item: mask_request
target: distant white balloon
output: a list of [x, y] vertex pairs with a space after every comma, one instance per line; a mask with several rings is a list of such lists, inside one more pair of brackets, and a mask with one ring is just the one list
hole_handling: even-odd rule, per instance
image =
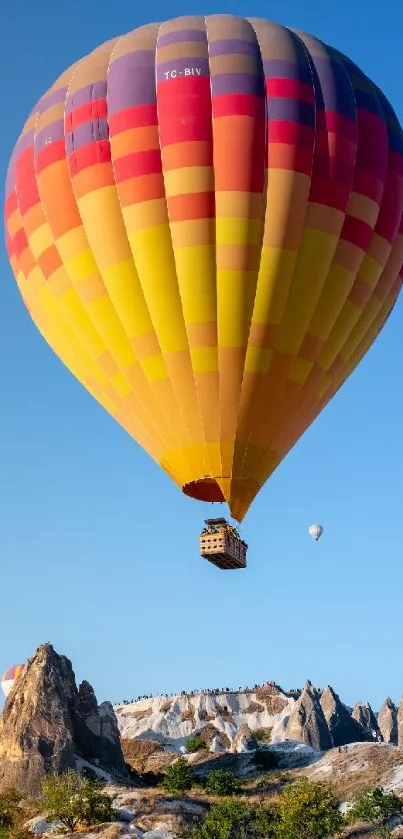
[[318, 541], [322, 535], [323, 533], [323, 526], [319, 524], [314, 524], [309, 527], [309, 533], [312, 538], [316, 541]]

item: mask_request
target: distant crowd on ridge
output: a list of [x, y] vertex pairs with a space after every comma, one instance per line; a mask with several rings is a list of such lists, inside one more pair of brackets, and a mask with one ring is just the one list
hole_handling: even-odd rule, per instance
[[140, 701], [158, 698], [170, 699], [178, 696], [189, 697], [198, 695], [215, 696], [225, 694], [232, 694], [249, 693], [269, 687], [273, 687], [284, 693], [287, 696], [300, 696], [301, 689], [293, 689], [288, 691], [284, 691], [273, 681], [268, 681], [264, 683], [256, 684], [252, 687], [244, 687], [240, 686], [237, 690], [227, 687], [218, 688], [198, 689], [189, 691], [183, 690], [179, 692], [169, 693], [146, 694], [137, 696], [138, 697], [130, 699], [125, 699], [121, 702], [116, 702], [115, 705], [126, 705], [133, 704]]

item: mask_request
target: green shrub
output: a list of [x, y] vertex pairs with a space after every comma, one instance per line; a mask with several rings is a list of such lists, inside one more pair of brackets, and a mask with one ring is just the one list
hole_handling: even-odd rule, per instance
[[207, 773], [205, 783], [205, 789], [210, 794], [222, 796], [227, 796], [232, 795], [238, 792], [240, 785], [238, 780], [230, 770], [225, 770], [220, 769], [216, 770], [212, 770]]
[[332, 793], [326, 786], [313, 782], [304, 778], [297, 784], [286, 787], [282, 795], [279, 807], [280, 822], [278, 826], [278, 835], [282, 839], [325, 839], [338, 833], [344, 822], [343, 818], [339, 810], [339, 805]]
[[277, 822], [275, 813], [272, 809], [260, 806], [251, 806], [238, 799], [228, 799], [212, 806], [199, 827], [193, 833], [194, 839], [272, 839], [277, 835], [275, 831]]
[[256, 741], [264, 743], [270, 743], [272, 734], [272, 728], [261, 728], [254, 731], [253, 735]]
[[279, 761], [278, 755], [275, 752], [264, 749], [257, 749], [254, 754], [252, 761], [256, 766], [265, 770], [268, 770], [277, 768]]
[[0, 796], [0, 828], [8, 828], [13, 825], [18, 809], [19, 804], [21, 800], [21, 797], [17, 791], [12, 788], [4, 791]]
[[372, 790], [362, 790], [356, 797], [352, 808], [349, 812], [349, 822], [353, 823], [360, 820], [372, 824], [376, 829], [380, 837], [389, 837], [392, 833], [391, 821], [395, 819], [403, 820], [403, 801], [393, 793], [385, 793], [382, 788], [377, 788]]
[[57, 775], [49, 775], [44, 780], [42, 786], [45, 813], [48, 819], [59, 821], [71, 831], [80, 823], [89, 825], [112, 820], [115, 816], [112, 806], [112, 799], [103, 792], [104, 784], [98, 779], [83, 777], [72, 771]]
[[196, 734], [196, 735], [188, 740], [185, 745], [188, 752], [193, 753], [203, 750], [207, 748], [205, 741], [200, 734]]
[[194, 773], [192, 767], [191, 768], [183, 757], [178, 759], [175, 763], [168, 767], [163, 781], [162, 782], [162, 786], [170, 792], [174, 793], [179, 792], [183, 792], [191, 789], [194, 783]]
[[10, 830], [8, 835], [9, 839], [32, 839], [32, 834], [27, 828], [22, 825], [14, 827], [13, 826]]

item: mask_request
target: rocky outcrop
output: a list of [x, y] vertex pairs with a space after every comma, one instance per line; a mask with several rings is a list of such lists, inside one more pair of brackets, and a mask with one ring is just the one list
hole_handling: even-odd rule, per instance
[[329, 686], [322, 693], [320, 702], [323, 712], [325, 718], [335, 746], [340, 746], [355, 742], [362, 742], [370, 739], [358, 721], [353, 718], [349, 710], [340, 699], [337, 693]]
[[114, 767], [123, 772], [126, 772], [126, 766], [123, 758], [117, 721], [113, 706], [110, 702], [106, 701], [99, 705], [100, 727], [100, 741], [98, 746], [100, 763]]
[[377, 720], [383, 741], [386, 743], [397, 745], [398, 741], [398, 724], [397, 720], [398, 716], [398, 710], [396, 706], [390, 698], [387, 698], [378, 713]]
[[286, 730], [286, 738], [290, 740], [297, 740], [319, 750], [324, 750], [332, 748], [333, 742], [321, 705], [319, 693], [309, 680], [308, 681], [289, 718]]
[[233, 742], [231, 751], [241, 753], [253, 750], [257, 748], [258, 744], [250, 729], [248, 725], [244, 724], [241, 725]]
[[78, 691], [71, 663], [65, 656], [58, 655], [50, 644], [45, 644], [38, 649], [33, 659], [28, 662], [25, 672], [19, 679], [7, 700], [4, 708], [0, 733], [0, 790], [14, 785], [25, 795], [38, 795], [42, 779], [46, 773], [57, 773], [75, 767], [77, 756], [113, 773], [126, 774], [126, 768], [120, 745], [116, 720], [112, 707], [108, 702], [98, 708], [94, 692], [88, 683], [83, 683]]
[[105, 702], [98, 706], [97, 700], [93, 688], [88, 682], [84, 681], [80, 685], [78, 693], [78, 712], [75, 716], [75, 734], [78, 750], [81, 755], [85, 752], [85, 758], [101, 766], [112, 766], [121, 772], [126, 771], [120, 743], [120, 737], [115, 713], [111, 703]]
[[377, 719], [369, 703], [357, 703], [354, 708], [351, 717], [359, 723], [366, 734], [369, 740], [377, 741], [382, 737], [380, 729], [378, 725]]
[[398, 745], [403, 747], [403, 697], [398, 708], [397, 719], [397, 729]]
[[[225, 690], [165, 696], [144, 697], [132, 702], [114, 706], [121, 737], [127, 740], [139, 738], [160, 743], [165, 749], [177, 753], [185, 752], [187, 740], [197, 734], [206, 735], [208, 748], [212, 751], [235, 751], [248, 748], [243, 734], [245, 725], [257, 743], [279, 744], [292, 738], [308, 744], [315, 743], [322, 749], [354, 742], [371, 742], [382, 737], [385, 741], [397, 744], [397, 709], [388, 699], [377, 718], [369, 704], [358, 703], [353, 710], [343, 703], [331, 687], [320, 693], [308, 682], [304, 690], [285, 691], [273, 681], [253, 689]], [[403, 706], [401, 713], [403, 738]]]
[[169, 697], [160, 696], [139, 699], [138, 701], [115, 706], [115, 711], [121, 736], [124, 740], [138, 738], [160, 742], [168, 749], [178, 753], [185, 750], [188, 739], [198, 734], [208, 739], [208, 746], [211, 751], [234, 750], [245, 747], [245, 730], [249, 730], [252, 736], [259, 733], [261, 740], [264, 733], [270, 734], [270, 743], [283, 742], [288, 719], [295, 705], [295, 699], [288, 697], [276, 686], [270, 684], [253, 689], [234, 691], [216, 691], [177, 695]]

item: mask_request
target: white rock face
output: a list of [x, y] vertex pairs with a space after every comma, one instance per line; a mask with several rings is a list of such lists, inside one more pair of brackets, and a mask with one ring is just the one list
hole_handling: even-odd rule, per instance
[[63, 826], [61, 822], [53, 822], [47, 821], [43, 815], [35, 817], [25, 823], [24, 827], [31, 833], [37, 836], [42, 836], [46, 834], [50, 834], [60, 832], [63, 830]]
[[254, 691], [213, 694], [204, 693], [166, 698], [156, 697], [140, 700], [134, 703], [114, 706], [121, 737], [128, 739], [152, 739], [162, 743], [175, 752], [183, 752], [187, 739], [207, 726], [211, 732], [210, 751], [247, 751], [246, 739], [238, 736], [240, 729], [248, 727], [252, 735], [259, 729], [271, 729], [271, 743], [284, 742], [287, 724], [296, 700], [273, 687], [265, 693], [260, 689]]

